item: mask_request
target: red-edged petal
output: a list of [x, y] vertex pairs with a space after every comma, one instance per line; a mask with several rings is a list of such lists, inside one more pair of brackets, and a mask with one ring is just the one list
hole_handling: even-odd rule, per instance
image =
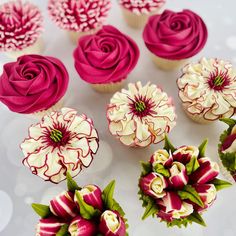
[[178, 162], [173, 162], [171, 169], [170, 167], [170, 172], [171, 176], [169, 177], [169, 181], [172, 187], [178, 189], [180, 189], [184, 187], [188, 182], [188, 178], [185, 166], [182, 163]]

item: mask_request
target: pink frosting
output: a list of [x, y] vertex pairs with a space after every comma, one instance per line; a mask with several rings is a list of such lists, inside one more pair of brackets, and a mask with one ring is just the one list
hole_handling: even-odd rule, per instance
[[200, 16], [189, 10], [184, 10], [181, 12], [174, 12], [169, 10], [165, 10], [161, 15], [155, 15], [150, 17], [148, 22], [144, 30], [143, 34], [143, 38], [146, 45], [149, 50], [154, 54], [162, 58], [175, 60], [188, 58], [193, 56], [197, 54], [204, 46], [207, 40], [208, 34], [206, 26]]
[[102, 83], [101, 84], [113, 82], [117, 82], [125, 78], [133, 69], [136, 65], [139, 57], [139, 50], [137, 44], [129, 37], [121, 32], [113, 26], [109, 25], [105, 26], [99, 31], [94, 35], [90, 35], [82, 37], [79, 41], [78, 45], [74, 52], [75, 67], [78, 73], [82, 79], [89, 83], [96, 84]]
[[50, 108], [62, 98], [66, 91], [68, 86], [69, 76], [65, 67], [61, 61], [55, 58], [37, 55], [24, 55], [26, 56], [19, 57], [16, 62], [6, 63], [3, 68], [3, 73], [0, 77], [0, 101], [4, 103], [10, 110], [14, 112], [28, 114]]

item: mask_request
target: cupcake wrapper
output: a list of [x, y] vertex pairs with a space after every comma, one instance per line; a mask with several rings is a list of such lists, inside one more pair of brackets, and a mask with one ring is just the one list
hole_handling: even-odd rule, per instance
[[163, 70], [167, 71], [174, 70], [178, 69], [186, 64], [187, 64], [188, 59], [176, 60], [172, 60], [161, 58], [153, 54], [151, 54], [151, 57], [156, 66], [160, 69]]
[[117, 82], [113, 83], [103, 84], [91, 84], [91, 87], [96, 91], [100, 93], [113, 93], [120, 90], [124, 87], [125, 83], [125, 80], [124, 80]]
[[233, 184], [236, 184], [235, 180], [234, 179], [230, 173], [223, 165], [221, 161], [219, 160], [218, 162], [220, 169], [221, 174], [225, 177], [226, 180]]
[[41, 54], [43, 52], [44, 48], [44, 42], [42, 38], [39, 38], [34, 44], [30, 46], [25, 48], [26, 49], [16, 51], [6, 52], [6, 55], [10, 58], [16, 60], [17, 58], [26, 54]]

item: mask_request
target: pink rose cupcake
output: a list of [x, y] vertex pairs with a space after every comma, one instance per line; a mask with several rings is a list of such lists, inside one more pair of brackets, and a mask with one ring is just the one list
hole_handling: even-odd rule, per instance
[[67, 70], [61, 61], [53, 57], [36, 55], [24, 55], [26, 56], [19, 57], [16, 62], [7, 63], [3, 67], [3, 72], [0, 78], [0, 101], [6, 105], [11, 111], [24, 114], [33, 114], [40, 116], [60, 108], [62, 104], [62, 99], [68, 87], [69, 77]]
[[42, 52], [43, 46], [43, 42], [40, 37], [42, 33], [43, 27], [43, 20], [42, 15], [38, 7], [29, 2], [24, 2], [24, 3], [20, 0], [10, 1], [1, 5], [0, 6], [0, 52], [6, 52], [8, 56], [15, 59], [20, 56], [26, 54], [35, 53], [37, 54]]
[[109, 11], [111, 6], [110, 0], [85, 0], [87, 1], [81, 0], [49, 0], [48, 6], [48, 10], [52, 20], [61, 28], [68, 31], [70, 37], [73, 43], [77, 43], [78, 39], [82, 36], [96, 33], [102, 26], [107, 17]]
[[143, 38], [146, 45], [148, 49], [151, 53], [153, 59], [156, 65], [161, 69], [166, 70], [170, 70], [175, 69], [186, 63], [187, 59], [192, 57], [202, 50], [206, 43], [208, 35], [208, 31], [204, 22], [197, 14], [189, 10], [184, 10], [181, 12], [174, 12], [169, 10], [165, 10], [162, 14], [158, 15], [151, 16], [144, 30], [143, 34]]
[[119, 0], [119, 1], [124, 18], [128, 25], [134, 28], [140, 28], [144, 27], [147, 21], [150, 16], [158, 13], [163, 5], [165, 4], [166, 0]]
[[99, 31], [94, 35], [85, 36], [80, 39], [77, 47], [74, 52], [75, 67], [78, 73], [83, 80], [91, 84], [94, 89], [100, 92], [113, 92], [119, 90], [122, 86], [129, 73], [133, 70], [137, 63], [139, 58], [139, 50], [137, 44], [129, 37], [121, 32], [113, 26], [108, 25], [105, 26]]

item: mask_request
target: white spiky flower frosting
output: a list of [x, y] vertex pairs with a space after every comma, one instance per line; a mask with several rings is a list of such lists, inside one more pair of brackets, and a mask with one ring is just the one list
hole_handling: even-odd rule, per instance
[[176, 124], [176, 116], [174, 107], [171, 98], [164, 92], [154, 84], [147, 83], [147, 84], [143, 86], [140, 81], [134, 84], [130, 83], [128, 86], [128, 90], [124, 89], [119, 92], [115, 93], [111, 99], [107, 109], [107, 117], [109, 124], [109, 129], [112, 135], [116, 136], [122, 143], [128, 146], [139, 147], [145, 147], [153, 143], [155, 144], [163, 140], [166, 133], [169, 133]]
[[83, 167], [89, 167], [93, 159], [93, 155], [97, 153], [99, 142], [98, 134], [94, 126], [92, 120], [86, 117], [86, 115], [77, 115], [77, 111], [69, 108], [62, 108], [62, 110], [58, 112], [53, 112], [49, 115], [43, 117], [40, 123], [33, 125], [29, 128], [28, 136], [21, 145], [24, 156], [23, 164], [28, 167], [29, 167], [33, 174], [37, 175], [43, 179], [54, 183], [58, 183], [66, 178], [66, 172], [69, 171], [73, 177], [79, 174]]
[[236, 104], [236, 70], [231, 63], [223, 60], [202, 58], [199, 62], [186, 65], [183, 69], [183, 75], [177, 80], [177, 84], [179, 89], [179, 96], [183, 103], [183, 105], [188, 112], [193, 115], [198, 115], [202, 117], [208, 121], [213, 121], [218, 119], [222, 117], [230, 117], [235, 114]]

